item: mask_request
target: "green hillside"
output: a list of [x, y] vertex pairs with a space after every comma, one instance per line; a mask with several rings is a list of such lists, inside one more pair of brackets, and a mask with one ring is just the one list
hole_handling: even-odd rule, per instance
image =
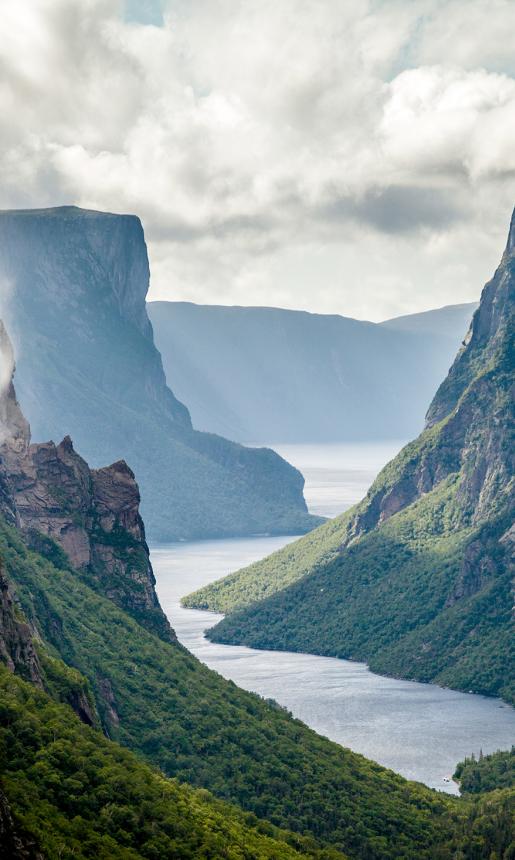
[[476, 794], [492, 791], [496, 789], [515, 788], [515, 745], [508, 751], [500, 751], [487, 755], [480, 754], [478, 758], [473, 755], [457, 765], [454, 775], [454, 779], [459, 782], [461, 793]]
[[429, 409], [426, 430], [382, 471], [362, 502], [349, 512], [253, 566], [186, 597], [185, 605], [230, 613], [207, 635], [219, 642], [300, 651], [364, 660], [376, 671], [448, 685], [515, 700], [515, 662], [511, 583], [514, 462], [512, 440], [513, 414], [515, 270], [515, 231], [512, 226], [506, 251], [494, 278], [486, 285], [467, 340]]
[[99, 717], [111, 739], [137, 752], [164, 773], [209, 790], [221, 798], [279, 826], [335, 846], [351, 856], [372, 858], [433, 857], [427, 846], [449, 841], [451, 829], [450, 814], [457, 812], [455, 801], [405, 779], [319, 736], [281, 709], [272, 708], [257, 696], [243, 691], [208, 669], [180, 646], [168, 644], [142, 628], [136, 621], [90, 589], [71, 572], [53, 567], [48, 561], [27, 550], [15, 529], [1, 526], [0, 552], [27, 617], [35, 623], [52, 653], [80, 671], [90, 683]]
[[[212, 797], [208, 792], [194, 789], [167, 778], [141, 761], [134, 755], [82, 723], [69, 707], [57, 704], [47, 695], [0, 666], [0, 762], [3, 790], [13, 811], [17, 831], [46, 858], [106, 860], [118, 860], [227, 857], [236, 860], [251, 858], [286, 860], [301, 857], [344, 857], [335, 851], [320, 851], [306, 840], [286, 833]], [[0, 834], [0, 848], [5, 845]]]

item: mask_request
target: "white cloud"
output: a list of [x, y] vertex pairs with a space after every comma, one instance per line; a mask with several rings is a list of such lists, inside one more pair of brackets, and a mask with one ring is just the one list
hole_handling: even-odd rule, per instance
[[153, 296], [213, 302], [285, 305], [373, 318], [475, 297], [499, 255], [513, 201], [515, 184], [515, 82], [509, 64], [514, 45], [513, 3], [495, 0], [496, 16], [487, 0], [280, 0], [186, 0], [164, 3], [164, 27], [155, 27], [124, 19], [122, 5], [114, 0], [30, 0], [23, 4], [3, 4], [0, 19], [9, 37], [0, 43], [0, 165], [3, 177], [0, 206], [35, 206], [67, 202], [141, 215], [151, 250]]

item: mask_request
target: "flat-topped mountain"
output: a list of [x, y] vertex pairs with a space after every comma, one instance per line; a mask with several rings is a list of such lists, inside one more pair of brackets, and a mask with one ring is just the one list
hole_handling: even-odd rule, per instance
[[140, 486], [148, 532], [153, 539], [172, 539], [264, 533], [304, 532], [321, 521], [307, 514], [301, 474], [270, 449], [248, 449], [220, 437], [194, 431], [188, 410], [167, 386], [159, 352], [155, 346], [145, 304], [149, 281], [149, 267], [142, 226], [137, 217], [87, 211], [70, 206], [53, 209], [0, 212], [0, 277], [2, 305], [16, 352], [18, 396], [37, 440], [60, 439], [69, 433], [90, 464], [95, 467], [122, 458], [131, 463]]
[[197, 592], [185, 601], [187, 605], [232, 613], [207, 634], [216, 641], [323, 654], [367, 661], [374, 671], [438, 683], [515, 700], [513, 602], [514, 499], [513, 400], [514, 369], [515, 249], [513, 219], [508, 244], [494, 277], [485, 287], [470, 329], [449, 372], [430, 405], [425, 431], [382, 470], [361, 504], [265, 560]]
[[449, 367], [470, 323], [475, 304], [456, 305], [375, 324], [334, 315], [324, 315], [275, 308], [204, 306], [183, 302], [149, 302], [148, 311], [169, 383], [181, 400], [187, 402], [197, 428], [225, 434], [240, 441], [267, 442], [327, 442], [365, 440], [406, 439], [422, 430], [426, 406]]

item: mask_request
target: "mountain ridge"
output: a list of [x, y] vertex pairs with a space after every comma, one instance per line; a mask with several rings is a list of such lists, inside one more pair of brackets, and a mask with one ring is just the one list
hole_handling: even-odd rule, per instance
[[515, 263], [513, 242], [509, 240], [496, 274], [485, 287], [468, 336], [430, 406], [425, 430], [382, 470], [362, 502], [343, 515], [263, 561], [186, 597], [185, 605], [230, 613], [206, 635], [215, 641], [286, 650], [298, 650], [367, 661], [373, 671], [438, 683], [515, 700], [511, 573], [513, 554], [513, 456], [509, 442], [513, 419], [513, 310], [515, 302]]
[[414, 316], [413, 329], [401, 322], [374, 323], [345, 317], [276, 308], [209, 305], [196, 305], [190, 302], [148, 302], [148, 310], [169, 381], [183, 399], [189, 403], [195, 424], [209, 431], [223, 432], [238, 440], [259, 443], [301, 443], [400, 439], [420, 431], [427, 403], [446, 372], [465, 333], [474, 305], [454, 306]]

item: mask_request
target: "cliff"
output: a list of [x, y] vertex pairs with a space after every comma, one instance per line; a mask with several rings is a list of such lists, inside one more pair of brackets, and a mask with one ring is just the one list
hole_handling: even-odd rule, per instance
[[26, 621], [20, 610], [16, 605], [13, 592], [4, 570], [0, 566], [0, 662], [4, 663], [11, 672], [16, 673], [30, 681], [38, 687], [43, 688], [43, 671], [34, 644], [35, 632]]
[[14, 370], [9, 339], [3, 326], [0, 330], [0, 350], [5, 388], [0, 393], [0, 433], [4, 441], [0, 447], [0, 501], [5, 516], [21, 530], [30, 546], [60, 565], [71, 565], [96, 589], [100, 591], [150, 629], [168, 641], [175, 641], [175, 636], [159, 604], [142, 519], [139, 512], [140, 495], [134, 475], [125, 462], [119, 461], [103, 469], [91, 470], [83, 458], [76, 453], [69, 435], [58, 446], [52, 442], [30, 445], [30, 430], [16, 399], [12, 377]]
[[425, 431], [382, 470], [363, 501], [352, 510], [269, 558], [189, 597], [186, 604], [231, 612], [209, 635], [217, 641], [306, 651], [365, 660], [376, 670], [514, 699], [512, 587], [513, 551], [513, 406], [515, 266], [512, 223], [509, 241], [496, 274], [485, 287], [465, 343], [429, 408]]
[[142, 495], [142, 509], [151, 539], [164, 540], [272, 532], [305, 532], [320, 522], [308, 514], [303, 497], [303, 477], [270, 449], [247, 449], [223, 438], [194, 431], [188, 411], [167, 386], [160, 355], [155, 346], [145, 304], [150, 268], [140, 219], [61, 206], [57, 209], [0, 212], [0, 274], [5, 318], [14, 343], [17, 361], [17, 391], [36, 440], [57, 439], [69, 434], [93, 468], [123, 458], [134, 469]]
[[459, 305], [376, 324], [335, 315], [323, 315], [277, 308], [202, 306], [187, 302], [149, 302], [148, 311], [168, 379], [178, 396], [188, 403], [194, 423], [201, 429], [225, 434], [240, 441], [298, 443], [406, 439], [422, 430], [428, 402], [450, 366], [469, 325], [475, 304]]

